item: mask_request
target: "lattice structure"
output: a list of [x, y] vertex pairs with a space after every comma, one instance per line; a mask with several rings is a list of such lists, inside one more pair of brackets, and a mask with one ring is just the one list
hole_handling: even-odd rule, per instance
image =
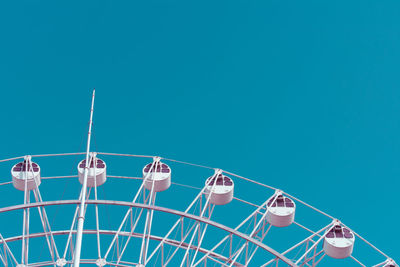
[[[338, 220], [286, 192], [254, 180], [223, 170], [155, 156], [94, 152], [90, 151], [90, 139], [94, 100], [91, 111], [89, 135], [86, 152], [24, 156], [6, 159], [0, 161], [11, 169], [11, 176], [0, 183], [0, 199], [4, 191], [15, 190], [24, 201], [17, 205], [11, 200], [2, 200], [3, 205], [0, 209], [0, 262], [5, 266], [61, 266], [85, 264], [94, 264], [98, 266], [276, 266], [280, 265], [303, 266], [329, 265], [398, 266], [395, 262], [349, 227]], [[75, 174], [67, 175], [42, 176], [50, 164], [45, 160], [56, 160], [57, 164], [76, 164]], [[122, 159], [127, 160], [126, 169], [128, 174], [124, 176], [113, 174], [112, 166]], [[51, 188], [61, 187], [60, 182], [80, 190], [54, 194]], [[310, 216], [315, 216], [314, 225], [304, 225], [301, 221], [310, 221]], [[22, 232], [17, 233], [8, 229], [22, 228]], [[139, 175], [131, 176], [132, 171]]]

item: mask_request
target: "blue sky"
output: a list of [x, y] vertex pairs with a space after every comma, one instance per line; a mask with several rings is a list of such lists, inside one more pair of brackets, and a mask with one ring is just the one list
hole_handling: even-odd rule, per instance
[[0, 158], [34, 154], [83, 151], [92, 88], [96, 86], [95, 129], [95, 149], [100, 151], [156, 155], [222, 168], [282, 189], [339, 218], [393, 258], [399, 258], [397, 222], [400, 218], [398, 212], [400, 131], [399, 114], [400, 108], [399, 53], [400, 37], [400, 4], [396, 1], [271, 1], [129, 1], [92, 1], [78, 2], [27, 1], [0, 4], [0, 109], [3, 128], [0, 134]]

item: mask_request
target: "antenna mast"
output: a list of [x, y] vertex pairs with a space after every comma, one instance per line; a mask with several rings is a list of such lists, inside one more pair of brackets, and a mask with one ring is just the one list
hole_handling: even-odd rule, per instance
[[94, 107], [95, 93], [95, 88], [93, 91], [91, 107], [90, 116], [88, 135], [87, 141], [86, 156], [86, 162], [84, 172], [84, 176], [82, 188], [81, 200], [80, 204], [78, 222], [77, 231], [77, 235], [75, 249], [74, 258], [74, 262], [73, 267], [79, 267], [80, 263], [81, 248], [82, 242], [82, 238], [83, 228], [85, 216], [84, 209], [85, 211], [85, 202], [86, 198], [87, 184], [88, 170], [90, 165], [89, 160], [89, 156], [91, 136], [91, 132], [93, 116]]

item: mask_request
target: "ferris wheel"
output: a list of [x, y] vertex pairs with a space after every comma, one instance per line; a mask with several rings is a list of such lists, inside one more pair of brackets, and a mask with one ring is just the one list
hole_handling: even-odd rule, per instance
[[[225, 170], [156, 156], [95, 152], [90, 149], [94, 103], [94, 90], [93, 93], [86, 152], [32, 155], [22, 156], [0, 160], [2, 170], [8, 170], [2, 177], [10, 176], [0, 182], [0, 261], [3, 266], [33, 267], [40, 266], [77, 266], [81, 265], [104, 266], [276, 266], [373, 266], [397, 267], [395, 261], [341, 221], [284, 191]], [[56, 175], [46, 175], [52, 172]]]

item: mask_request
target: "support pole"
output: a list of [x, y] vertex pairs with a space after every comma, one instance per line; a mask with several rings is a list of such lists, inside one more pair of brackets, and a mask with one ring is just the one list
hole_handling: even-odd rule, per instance
[[83, 229], [85, 212], [85, 202], [86, 198], [87, 184], [88, 170], [90, 166], [89, 157], [90, 146], [91, 136], [91, 132], [93, 116], [94, 106], [95, 94], [95, 90], [93, 90], [92, 101], [91, 106], [89, 126], [87, 142], [86, 155], [86, 162], [85, 166], [83, 183], [82, 187], [81, 200], [80, 204], [78, 221], [77, 232], [76, 242], [74, 256], [74, 262], [73, 267], [79, 267], [80, 263], [81, 248], [82, 240]]

